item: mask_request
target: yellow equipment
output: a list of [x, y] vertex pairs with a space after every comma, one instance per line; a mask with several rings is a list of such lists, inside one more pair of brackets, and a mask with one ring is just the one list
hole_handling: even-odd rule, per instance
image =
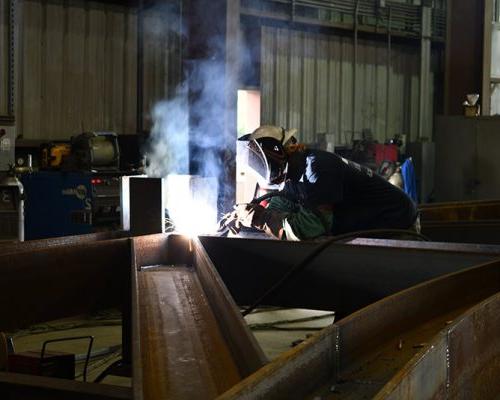
[[41, 152], [41, 167], [44, 169], [59, 169], [63, 162], [66, 157], [70, 156], [71, 152], [71, 144], [67, 143], [49, 143], [42, 147]]

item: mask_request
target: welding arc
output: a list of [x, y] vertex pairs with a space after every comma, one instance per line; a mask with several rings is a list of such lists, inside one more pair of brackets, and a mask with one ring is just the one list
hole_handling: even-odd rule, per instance
[[423, 240], [428, 241], [427, 237], [414, 231], [406, 230], [376, 229], [378, 230], [371, 230], [352, 232], [345, 234], [335, 236], [323, 242], [314, 249], [301, 261], [292, 267], [269, 289], [252, 304], [242, 312], [242, 316], [246, 316], [256, 308], [263, 304], [263, 302], [276, 293], [280, 289], [296, 274], [301, 271], [306, 267], [327, 248], [332, 244], [355, 237], [362, 237], [367, 235], [382, 234], [402, 234], [415, 236]]

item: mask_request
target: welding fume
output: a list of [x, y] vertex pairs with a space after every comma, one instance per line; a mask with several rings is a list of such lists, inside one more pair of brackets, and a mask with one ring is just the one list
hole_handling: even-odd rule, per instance
[[297, 130], [265, 125], [238, 139], [246, 143], [248, 169], [257, 177], [259, 186], [267, 193], [246, 204], [236, 204], [233, 211], [227, 213], [219, 223], [219, 232], [237, 234], [243, 229], [255, 229], [264, 233], [273, 238], [283, 240], [303, 240], [361, 232], [380, 230], [386, 230], [415, 232], [418, 228], [418, 213], [415, 203], [407, 194], [370, 169], [330, 152], [308, 148], [297, 141]]

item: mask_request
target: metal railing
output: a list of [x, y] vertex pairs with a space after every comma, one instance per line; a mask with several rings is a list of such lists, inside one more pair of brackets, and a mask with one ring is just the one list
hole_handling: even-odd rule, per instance
[[[299, 22], [309, 22], [320, 25], [343, 27], [348, 28], [356, 23], [359, 29], [383, 33], [390, 29], [392, 34], [419, 38], [422, 32], [421, 19], [421, 10], [420, 6], [392, 1], [386, 1], [383, 7], [379, 6], [379, 1], [373, 0], [241, 0], [243, 13], [273, 17]], [[444, 0], [435, 2], [432, 15], [432, 40], [444, 40], [446, 29], [446, 4]]]

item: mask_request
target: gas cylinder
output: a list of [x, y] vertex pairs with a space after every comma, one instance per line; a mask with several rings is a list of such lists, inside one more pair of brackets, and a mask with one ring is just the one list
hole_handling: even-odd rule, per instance
[[9, 173], [3, 176], [0, 176], [0, 240], [24, 241], [24, 187], [18, 178], [13, 173]]

